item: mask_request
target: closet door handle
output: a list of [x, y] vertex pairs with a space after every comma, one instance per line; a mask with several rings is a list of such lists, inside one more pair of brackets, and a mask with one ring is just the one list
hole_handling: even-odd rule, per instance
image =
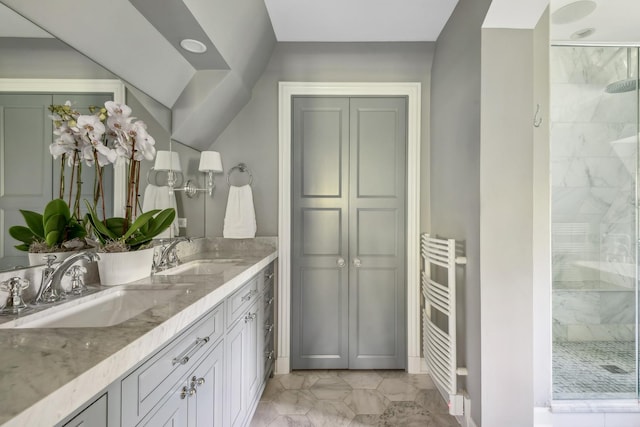
[[336, 262], [337, 266], [341, 268], [345, 267], [346, 263], [347, 262], [343, 259], [345, 258], [340, 257]]
[[362, 264], [361, 260], [358, 258], [354, 258], [353, 260], [353, 264], [356, 268], [360, 268]]

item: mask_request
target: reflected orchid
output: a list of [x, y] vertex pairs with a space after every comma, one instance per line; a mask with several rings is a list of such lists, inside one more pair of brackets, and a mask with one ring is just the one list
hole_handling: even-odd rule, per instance
[[[74, 109], [68, 100], [64, 105], [50, 105], [51, 117], [55, 128], [54, 133], [57, 137], [50, 147], [50, 151], [54, 158], [62, 157], [71, 168], [76, 168], [79, 177], [81, 165], [94, 166], [97, 161], [94, 206], [102, 196], [102, 166], [124, 162], [128, 164], [128, 190], [125, 216], [128, 221], [137, 215], [138, 199], [137, 193], [140, 171], [139, 162], [143, 160], [154, 160], [156, 152], [154, 138], [148, 134], [146, 123], [131, 116], [132, 111], [129, 106], [112, 101], [105, 102], [104, 107], [89, 107], [91, 114], [81, 114]], [[80, 192], [78, 187], [76, 194], [75, 212], [79, 215], [79, 198]], [[64, 175], [61, 173], [61, 198], [63, 197]], [[75, 184], [79, 187], [82, 181], [78, 180]], [[68, 197], [71, 205], [71, 190]]]

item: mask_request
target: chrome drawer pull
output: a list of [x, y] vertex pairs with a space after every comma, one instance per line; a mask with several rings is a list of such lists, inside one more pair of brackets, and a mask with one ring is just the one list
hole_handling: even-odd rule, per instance
[[267, 302], [266, 305], [269, 306], [273, 303], [274, 299], [273, 295]]
[[269, 360], [273, 360], [274, 356], [274, 352], [273, 350], [267, 353], [265, 353], [265, 357]]
[[210, 338], [208, 336], [203, 338], [197, 338], [194, 343], [193, 343], [185, 350], [183, 354], [172, 359], [172, 366], [175, 366], [177, 364], [185, 365], [190, 359], [193, 355], [196, 352], [204, 345], [209, 342]]
[[275, 325], [271, 324], [269, 325], [265, 325], [265, 330], [266, 328], [267, 333], [269, 333], [273, 330], [274, 326]]
[[272, 272], [270, 273], [265, 275], [265, 279], [268, 280], [272, 279], [274, 275], [274, 273]]
[[257, 291], [252, 289], [246, 295], [241, 298], [241, 301], [249, 301]]
[[245, 323], [246, 323], [253, 320], [257, 317], [257, 313], [250, 313], [250, 312], [244, 317]]

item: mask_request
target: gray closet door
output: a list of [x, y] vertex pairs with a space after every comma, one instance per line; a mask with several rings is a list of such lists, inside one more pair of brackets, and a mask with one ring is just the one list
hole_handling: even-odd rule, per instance
[[405, 265], [406, 147], [406, 98], [352, 98], [350, 107], [350, 189], [350, 201], [349, 218], [350, 225], [349, 254], [350, 259], [349, 290], [349, 369], [400, 369], [406, 367]]
[[293, 99], [292, 243], [292, 369], [397, 369], [405, 367], [405, 226], [406, 98], [339, 98], [302, 97]]
[[0, 252], [0, 269], [21, 265], [28, 265], [26, 254], [13, 248], [18, 243], [8, 233], [8, 228], [13, 225], [24, 225], [24, 219], [18, 210], [23, 209], [42, 212], [47, 202], [51, 200], [52, 190], [52, 159], [48, 148], [52, 141], [52, 125], [47, 107], [51, 102], [51, 95], [29, 94], [0, 94], [0, 225], [2, 230]]
[[293, 98], [293, 125], [292, 216], [293, 220], [292, 263], [292, 368], [297, 369], [344, 369], [348, 367], [348, 269], [346, 265], [348, 261], [349, 127], [349, 98]]

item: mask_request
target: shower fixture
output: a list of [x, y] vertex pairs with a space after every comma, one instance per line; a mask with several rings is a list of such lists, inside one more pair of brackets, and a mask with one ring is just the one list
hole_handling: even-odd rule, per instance
[[638, 84], [638, 77], [631, 77], [630, 67], [631, 65], [631, 48], [626, 48], [627, 60], [627, 78], [623, 80], [616, 81], [611, 83], [606, 86], [605, 91], [607, 93], [615, 94], [628, 92], [637, 90]]

